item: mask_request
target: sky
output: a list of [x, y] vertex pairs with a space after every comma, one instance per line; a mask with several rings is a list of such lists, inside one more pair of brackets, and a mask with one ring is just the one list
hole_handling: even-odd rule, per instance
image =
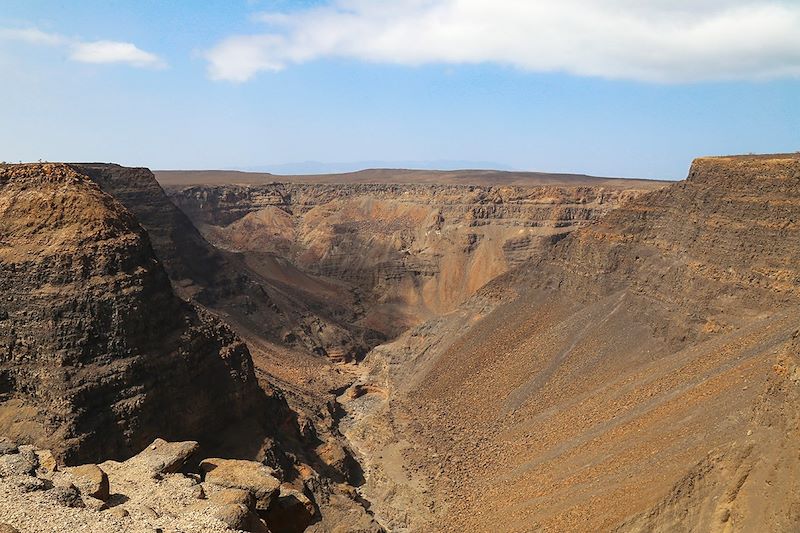
[[361, 166], [480, 167], [664, 179], [683, 179], [694, 156], [800, 151], [800, 0], [170, 0], [0, 0], [0, 161], [109, 161], [158, 169], [347, 170]]

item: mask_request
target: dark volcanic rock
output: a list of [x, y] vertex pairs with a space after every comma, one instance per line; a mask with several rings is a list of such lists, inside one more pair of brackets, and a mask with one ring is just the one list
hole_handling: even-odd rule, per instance
[[154, 437], [207, 439], [219, 434], [227, 424], [244, 418], [251, 409], [265, 408], [267, 399], [256, 382], [248, 349], [224, 323], [176, 298], [163, 267], [154, 254], [147, 234], [128, 210], [89, 179], [65, 164], [0, 166], [0, 314], [0, 430], [2, 434], [50, 448], [70, 462], [128, 455], [152, 441]]
[[[701, 158], [694, 161], [687, 179], [622, 206], [582, 232], [576, 233], [553, 249], [552, 255], [528, 269], [534, 282], [592, 298], [624, 289], [662, 303], [664, 307], [683, 315], [678, 321], [692, 329], [711, 328], [735, 321], [740, 309], [764, 311], [799, 300], [800, 286], [800, 156]], [[681, 336], [695, 334], [689, 331], [674, 333]]]

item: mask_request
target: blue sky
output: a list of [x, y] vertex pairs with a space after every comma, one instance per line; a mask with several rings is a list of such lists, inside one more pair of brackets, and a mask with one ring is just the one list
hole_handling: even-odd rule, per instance
[[329, 2], [255, 1], [106, 1], [0, 0], [0, 68], [7, 74], [0, 86], [0, 160], [98, 160], [160, 168], [257, 168], [292, 162], [490, 162], [506, 168], [659, 178], [683, 178], [692, 158], [699, 155], [800, 150], [800, 40], [793, 35], [800, 21], [799, 3], [763, 0], [656, 0], [652, 2], [567, 0], [561, 2], [501, 0], [397, 0], [388, 11], [382, 0], [336, 0]]

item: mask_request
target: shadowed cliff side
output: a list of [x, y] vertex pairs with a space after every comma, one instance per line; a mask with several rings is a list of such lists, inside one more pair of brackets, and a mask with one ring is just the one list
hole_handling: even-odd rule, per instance
[[87, 178], [64, 164], [0, 166], [0, 310], [0, 432], [10, 437], [52, 448], [69, 461], [128, 456], [158, 436], [176, 439], [193, 437], [210, 446], [222, 444], [225, 427], [260, 412], [278, 424], [286, 404], [267, 397], [257, 384], [250, 355], [244, 343], [224, 324], [175, 297], [164, 269], [153, 254], [147, 235], [127, 209]]
[[267, 278], [251, 267], [237, 254], [218, 249], [204, 239], [186, 216], [171, 202], [148, 169], [123, 167], [111, 164], [72, 164], [73, 168], [88, 176], [135, 214], [150, 236], [156, 255], [162, 262], [178, 294], [223, 314], [230, 320], [263, 339], [309, 352], [347, 360], [358, 359], [383, 338], [375, 332], [355, 325], [360, 309], [349, 292], [341, 287], [308, 278], [285, 262], [273, 261], [271, 271], [274, 275]]

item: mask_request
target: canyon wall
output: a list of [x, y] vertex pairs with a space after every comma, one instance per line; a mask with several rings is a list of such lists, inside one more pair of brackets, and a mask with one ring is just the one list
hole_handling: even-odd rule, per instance
[[253, 410], [280, 412], [280, 402], [270, 400], [257, 385], [248, 348], [227, 325], [175, 297], [165, 270], [154, 255], [148, 237], [131, 213], [85, 176], [62, 164], [8, 166], [0, 168], [0, 289], [0, 432], [13, 438], [52, 448], [69, 462], [100, 457], [118, 457], [131, 454], [158, 436], [177, 438], [194, 437], [208, 444], [218, 443], [221, 428], [249, 416]]
[[252, 268], [240, 255], [218, 248], [206, 241], [186, 216], [171, 202], [148, 169], [105, 164], [80, 164], [72, 166], [88, 176], [128, 208], [148, 232], [156, 254], [163, 264], [178, 294], [217, 312], [236, 325], [240, 330], [277, 344], [342, 360], [353, 360], [361, 357], [384, 338], [378, 333], [355, 324], [360, 308], [350, 293], [333, 284], [309, 278], [285, 261], [271, 261], [266, 270], [262, 261]]
[[359, 324], [392, 336], [424, 320], [451, 311], [491, 279], [531, 259], [575, 229], [589, 223], [625, 201], [660, 185], [608, 180], [614, 184], [596, 187], [583, 185], [493, 186], [414, 184], [314, 184], [278, 183], [255, 185], [206, 185], [166, 187], [171, 198], [192, 220], [209, 241], [222, 248], [243, 254], [251, 266], [269, 275], [277, 258], [287, 261], [317, 279], [336, 280], [355, 295], [362, 309]]
[[200, 440], [205, 448], [267, 461], [290, 490], [300, 491], [316, 505], [311, 532], [353, 527], [369, 531], [599, 531], [785, 531], [798, 522], [798, 401], [800, 387], [800, 156], [705, 158], [695, 161], [686, 181], [669, 185], [619, 181], [526, 184], [263, 183], [171, 186], [166, 196], [149, 171], [101, 164], [0, 165], [0, 434], [49, 448], [68, 461], [128, 456], [156, 436]]
[[687, 180], [639, 197], [558, 242], [541, 257], [493, 280], [452, 313], [421, 324], [367, 356], [363, 378], [339, 398], [346, 413], [342, 429], [363, 457], [374, 511], [387, 523], [422, 531], [433, 524], [442, 531], [593, 531], [615, 529], [622, 531], [786, 531], [797, 519], [796, 461], [781, 455], [798, 445], [797, 415], [800, 285], [800, 156], [711, 158], [695, 160]]
[[[370, 533], [380, 530], [354, 492], [361, 470], [343, 445], [325, 401], [315, 396], [315, 389], [298, 380], [283, 381], [255, 365], [248, 346], [218, 315], [230, 316], [238, 329], [255, 340], [260, 362], [270, 353], [288, 367], [312, 355], [288, 344], [273, 344], [268, 335], [251, 333], [244, 315], [259, 325], [262, 316], [288, 331], [296, 330], [309, 306], [292, 300], [236, 260], [207, 243], [166, 197], [149, 171], [109, 165], [38, 164], [0, 166], [0, 383], [0, 436], [18, 444], [29, 443], [52, 450], [59, 465], [127, 458], [157, 438], [197, 440], [201, 444], [197, 460], [212, 454], [263, 461], [282, 484], [280, 494], [287, 502], [302, 501], [302, 509], [269, 509], [269, 520], [289, 520], [280, 527], [287, 531], [328, 531], [351, 526]], [[253, 297], [251, 314], [236, 312], [239, 303]], [[285, 297], [293, 314], [282, 312], [273, 295]], [[294, 387], [290, 405], [278, 382]], [[326, 394], [325, 375], [331, 368], [317, 366]], [[308, 338], [320, 341], [324, 323]]]

